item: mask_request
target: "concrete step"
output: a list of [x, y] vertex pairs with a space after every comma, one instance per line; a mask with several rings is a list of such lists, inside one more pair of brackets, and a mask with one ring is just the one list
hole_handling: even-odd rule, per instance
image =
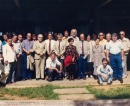
[[93, 94], [72, 94], [70, 95], [61, 95], [59, 96], [60, 100], [95, 100], [95, 98]]
[[90, 93], [86, 88], [67, 88], [65, 89], [55, 89], [54, 92], [60, 94], [60, 95], [65, 94], [77, 94]]

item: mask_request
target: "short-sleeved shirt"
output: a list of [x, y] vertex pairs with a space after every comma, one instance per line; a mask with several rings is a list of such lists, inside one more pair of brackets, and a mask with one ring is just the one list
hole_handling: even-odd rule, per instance
[[106, 48], [107, 48], [108, 51], [112, 54], [117, 54], [121, 52], [122, 49], [123, 51], [123, 46], [121, 42], [119, 41], [113, 42], [113, 41], [109, 43]]
[[22, 44], [22, 48], [25, 48], [27, 51], [33, 48], [33, 41], [29, 41], [26, 39], [27, 40], [23, 40]]
[[53, 61], [52, 61], [50, 57], [46, 60], [46, 68], [56, 68], [56, 65], [61, 65], [61, 64], [56, 57]]

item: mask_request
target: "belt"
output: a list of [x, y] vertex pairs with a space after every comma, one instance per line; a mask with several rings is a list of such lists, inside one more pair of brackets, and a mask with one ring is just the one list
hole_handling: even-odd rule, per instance
[[114, 54], [110, 53], [110, 55], [120, 55], [121, 53]]

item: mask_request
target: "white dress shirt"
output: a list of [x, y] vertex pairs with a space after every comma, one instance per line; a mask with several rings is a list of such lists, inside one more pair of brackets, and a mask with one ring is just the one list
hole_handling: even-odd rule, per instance
[[[49, 51], [49, 42], [50, 42], [48, 38], [47, 40], [45, 40], [47, 51], [48, 53]], [[55, 42], [54, 40], [51, 40], [51, 51], [54, 50]]]
[[56, 65], [61, 65], [61, 64], [56, 57], [53, 61], [52, 61], [50, 57], [46, 60], [46, 68], [56, 68]]
[[14, 46], [14, 48], [16, 52], [16, 54], [22, 54], [22, 48], [20, 44], [21, 43], [16, 42], [18, 43], [12, 43]]
[[16, 61], [16, 54], [15, 47], [13, 51], [12, 48], [8, 45], [10, 44], [5, 44], [3, 47], [3, 51], [4, 63], [5, 61], [12, 62]]

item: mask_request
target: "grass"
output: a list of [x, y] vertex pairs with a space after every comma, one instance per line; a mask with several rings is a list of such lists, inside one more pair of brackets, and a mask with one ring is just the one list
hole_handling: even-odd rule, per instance
[[129, 99], [130, 97], [130, 86], [127, 86], [123, 88], [112, 88], [106, 91], [103, 89], [97, 89], [92, 87], [94, 86], [88, 86], [87, 88], [90, 92], [90, 93], [94, 94], [97, 99], [127, 99], [125, 98]]
[[26, 97], [30, 98], [28, 99], [34, 98], [38, 98], [42, 100], [58, 100], [59, 98], [58, 99], [58, 94], [54, 93], [53, 90], [57, 88], [58, 88], [60, 87], [50, 85], [46, 85], [46, 86], [37, 87], [31, 88], [21, 88], [17, 89], [7, 88], [0, 88], [0, 93], [5, 94], [15, 95], [23, 97], [21, 96]]

